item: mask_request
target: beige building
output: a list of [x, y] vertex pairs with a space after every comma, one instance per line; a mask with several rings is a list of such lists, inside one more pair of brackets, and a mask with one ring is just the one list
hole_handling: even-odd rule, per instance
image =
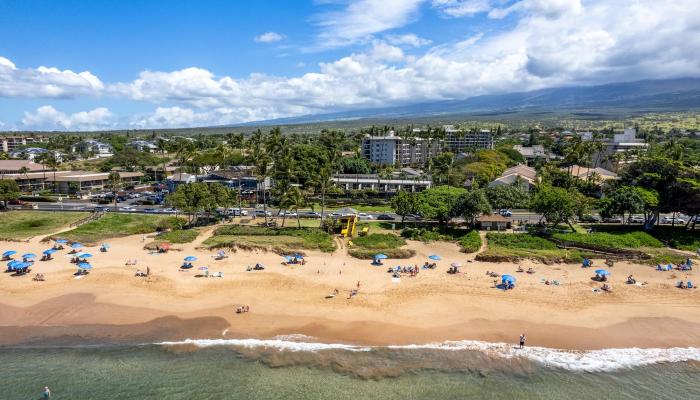
[[33, 144], [34, 143], [39, 143], [44, 142], [46, 138], [42, 136], [34, 136], [12, 135], [7, 136], [0, 136], [0, 151], [7, 153], [14, 151], [21, 147]]

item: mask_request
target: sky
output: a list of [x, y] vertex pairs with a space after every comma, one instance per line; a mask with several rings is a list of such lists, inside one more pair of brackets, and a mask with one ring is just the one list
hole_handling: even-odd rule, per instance
[[564, 86], [700, 76], [700, 0], [295, 0], [281, 1], [151, 0], [147, 1], [5, 0], [0, 2], [0, 130], [54, 130], [63, 131], [216, 126], [294, 116], [383, 107]]

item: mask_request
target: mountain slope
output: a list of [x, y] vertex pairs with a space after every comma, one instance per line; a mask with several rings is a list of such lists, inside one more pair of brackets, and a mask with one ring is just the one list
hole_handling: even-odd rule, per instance
[[568, 87], [544, 89], [534, 91], [472, 97], [467, 99], [414, 104], [394, 107], [357, 110], [336, 113], [311, 115], [251, 123], [246, 125], [281, 124], [294, 124], [370, 118], [404, 118], [437, 116], [453, 114], [462, 114], [466, 116], [493, 115], [518, 113], [551, 112], [573, 113], [602, 111], [609, 112], [655, 112], [684, 111], [700, 109], [700, 78], [683, 78], [668, 80], [651, 80], [591, 86]]

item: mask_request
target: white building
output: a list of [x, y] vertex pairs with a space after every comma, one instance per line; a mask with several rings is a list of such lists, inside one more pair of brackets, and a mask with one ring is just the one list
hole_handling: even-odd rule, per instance
[[144, 140], [135, 140], [131, 142], [130, 141], [129, 146], [134, 149], [141, 152], [150, 152], [150, 153], [158, 151], [158, 147], [152, 142]]
[[21, 147], [29, 145], [35, 143], [40, 143], [45, 141], [45, 138], [41, 136], [18, 136], [13, 135], [11, 136], [4, 136], [0, 137], [0, 151], [7, 153], [9, 153]]
[[79, 153], [92, 154], [98, 158], [111, 157], [113, 154], [113, 148], [109, 145], [93, 139], [88, 139], [75, 144], [72, 148], [72, 152]]
[[395, 172], [389, 177], [381, 177], [377, 174], [341, 174], [335, 175], [331, 178], [340, 188], [346, 191], [357, 190], [372, 190], [381, 193], [394, 193], [403, 190], [410, 192], [419, 192], [432, 187], [432, 179], [424, 175], [419, 171], [408, 168], [404, 168], [399, 172]]
[[412, 137], [408, 138], [397, 136], [391, 130], [387, 136], [374, 136], [366, 135], [362, 141], [362, 155], [373, 164], [386, 165], [406, 166], [411, 165], [423, 165], [427, 163], [429, 159], [433, 157], [439, 153], [439, 145], [435, 140]]

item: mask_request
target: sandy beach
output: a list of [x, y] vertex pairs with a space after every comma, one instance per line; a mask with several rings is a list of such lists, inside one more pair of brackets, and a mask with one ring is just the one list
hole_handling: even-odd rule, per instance
[[[611, 270], [612, 293], [592, 291], [602, 285], [591, 280], [596, 267], [584, 269], [577, 265], [545, 265], [526, 261], [520, 265], [537, 270], [534, 274], [516, 273], [517, 264], [476, 262], [451, 243], [408, 242], [418, 254], [409, 260], [386, 260], [382, 268], [348, 256], [343, 248], [333, 253], [307, 252], [307, 265], [283, 266], [280, 255], [262, 251], [230, 251], [227, 260], [213, 260], [215, 252], [199, 248], [212, 231], [207, 229], [193, 244], [177, 245], [167, 254], [152, 254], [144, 249], [141, 235], [110, 240], [111, 249], [104, 254], [96, 247], [83, 249], [95, 256], [90, 260], [94, 268], [88, 276], [76, 278], [65, 249], [56, 253], [53, 261], [36, 261], [31, 274], [19, 277], [0, 274], [0, 345], [71, 343], [145, 343], [192, 338], [271, 338], [279, 335], [304, 334], [318, 341], [377, 345], [424, 343], [466, 339], [499, 342], [515, 342], [522, 331], [528, 335], [528, 345], [570, 349], [593, 349], [623, 347], [700, 347], [700, 290], [683, 290], [673, 287], [679, 279], [697, 281], [695, 272], [658, 272], [648, 266], [617, 262]], [[429, 254], [439, 254], [438, 268], [393, 282], [386, 270], [389, 266], [423, 264]], [[26, 242], [1, 242], [0, 248], [39, 254], [51, 245], [36, 237]], [[486, 271], [515, 275], [518, 279], [515, 290], [497, 290]], [[184, 256], [197, 256], [194, 269], [179, 271]], [[464, 265], [458, 275], [446, 274], [449, 263], [456, 261]], [[201, 266], [207, 266], [211, 275], [222, 271], [223, 278], [199, 277]], [[648, 285], [627, 285], [623, 282], [629, 274]], [[137, 269], [144, 271], [148, 266], [152, 276], [143, 278], [133, 276]], [[246, 272], [246, 266], [262, 263], [266, 270]], [[251, 312], [237, 315], [235, 308], [247, 304]], [[349, 292], [360, 282], [358, 296], [348, 300]], [[46, 282], [31, 281], [35, 273], [44, 273]], [[560, 281], [560, 285], [544, 285], [543, 279]], [[137, 259], [137, 266], [125, 266], [127, 259]], [[325, 298], [336, 289], [340, 292], [335, 298]], [[603, 266], [603, 260], [594, 260], [594, 266]]]

